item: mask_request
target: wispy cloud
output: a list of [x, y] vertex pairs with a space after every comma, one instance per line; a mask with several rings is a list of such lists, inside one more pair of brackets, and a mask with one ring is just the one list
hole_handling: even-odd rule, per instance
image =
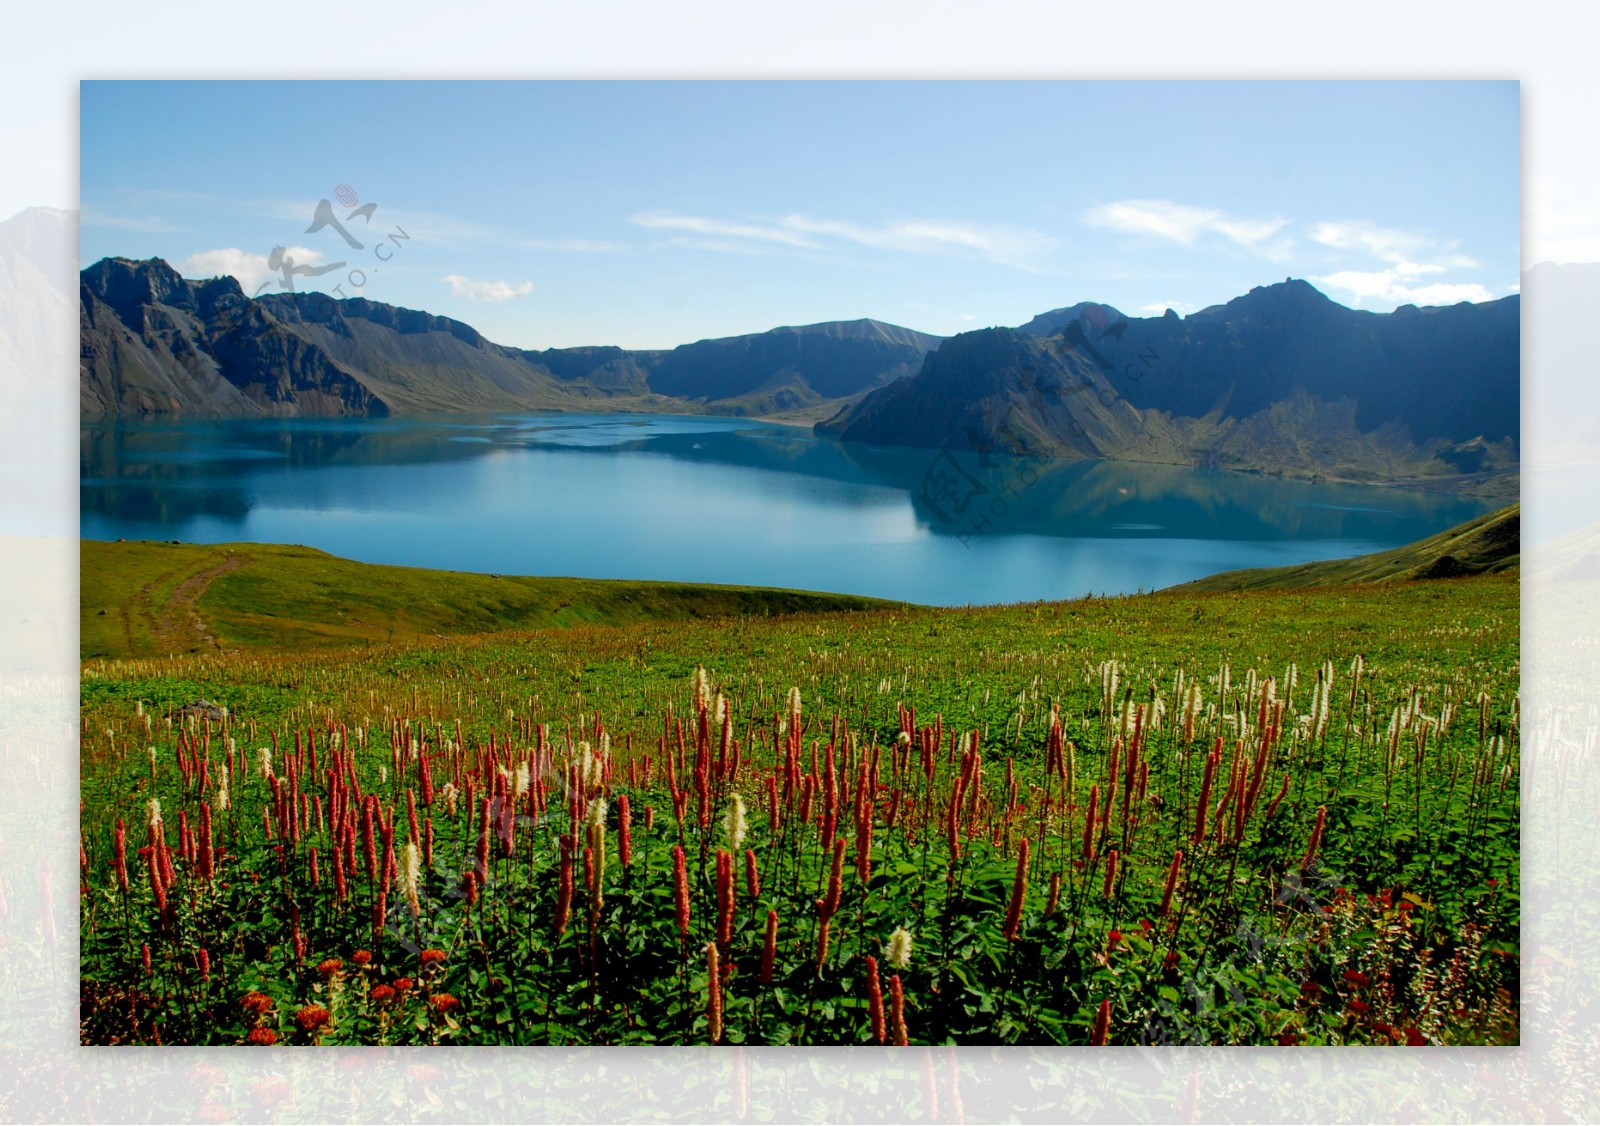
[[820, 250], [857, 246], [915, 254], [971, 253], [1002, 264], [1031, 269], [1036, 258], [1058, 246], [1060, 240], [1037, 231], [1001, 225], [949, 219], [906, 219], [870, 224], [792, 213], [773, 220], [754, 221], [686, 215], [670, 211], [653, 211], [632, 215], [634, 224], [650, 229], [684, 232], [691, 237], [677, 239], [674, 244], [725, 252], [747, 252], [761, 248], [786, 248]]
[[782, 244], [795, 247], [816, 248], [819, 244], [801, 234], [778, 226], [685, 215], [669, 211], [659, 210], [632, 215], [632, 220], [636, 225], [649, 229], [682, 231], [697, 235]]
[[874, 225], [866, 225], [794, 214], [781, 220], [786, 228], [817, 236], [830, 237], [871, 247], [914, 253], [932, 253], [952, 251], [973, 251], [993, 261], [1011, 265], [1024, 265], [1032, 258], [1059, 245], [1060, 240], [1037, 231], [994, 224], [955, 220], [903, 220]]
[[[194, 279], [227, 276], [236, 278], [246, 296], [254, 296], [263, 283], [281, 281], [282, 273], [270, 267], [267, 255], [248, 252], [235, 248], [221, 248], [194, 253], [175, 265], [181, 276]], [[323, 263], [322, 252], [304, 247], [292, 246], [285, 248], [284, 255], [296, 264], [304, 266], [317, 266]]]
[[512, 283], [501, 280], [478, 280], [452, 274], [439, 279], [448, 285], [453, 296], [466, 298], [475, 302], [498, 303], [526, 296], [534, 290], [532, 282]]
[[1237, 245], [1279, 260], [1287, 257], [1294, 247], [1291, 239], [1277, 237], [1289, 221], [1281, 217], [1239, 218], [1215, 209], [1188, 205], [1164, 199], [1127, 199], [1092, 207], [1083, 218], [1092, 226], [1192, 245], [1205, 236], [1219, 236]]
[[1388, 265], [1378, 270], [1341, 270], [1314, 278], [1319, 284], [1350, 294], [1357, 303], [1368, 301], [1398, 304], [1436, 305], [1494, 300], [1494, 293], [1478, 282], [1428, 280], [1452, 270], [1476, 267], [1477, 261], [1458, 252], [1459, 241], [1416, 232], [1383, 227], [1365, 219], [1316, 223], [1310, 232], [1313, 241], [1331, 249], [1367, 255]]
[[80, 211], [80, 224], [85, 227], [130, 230], [151, 233], [172, 233], [182, 231], [186, 229], [165, 218], [150, 214], [115, 214], [104, 211], [92, 205], [86, 205]]
[[[506, 243], [505, 232], [485, 224], [451, 215], [405, 207], [403, 201], [361, 200], [355, 206], [344, 206], [327, 196], [335, 216], [358, 241], [368, 245], [380, 241], [398, 227], [419, 245], [462, 246]], [[290, 225], [290, 233], [298, 233], [311, 226], [320, 199], [307, 197], [299, 199], [267, 198], [238, 201], [238, 210], [248, 214], [274, 219]], [[358, 207], [376, 204], [372, 213], [351, 215]], [[322, 232], [342, 247], [343, 241], [330, 229]]]
[[572, 239], [543, 239], [525, 240], [520, 244], [527, 249], [553, 251], [567, 253], [621, 253], [631, 249], [631, 244], [624, 241], [595, 240], [571, 238]]
[[1382, 260], [1400, 265], [1419, 264], [1419, 268], [1473, 267], [1478, 264], [1475, 260], [1454, 252], [1459, 240], [1442, 240], [1423, 234], [1381, 227], [1367, 220], [1317, 223], [1310, 234], [1314, 241], [1334, 249], [1364, 251]]

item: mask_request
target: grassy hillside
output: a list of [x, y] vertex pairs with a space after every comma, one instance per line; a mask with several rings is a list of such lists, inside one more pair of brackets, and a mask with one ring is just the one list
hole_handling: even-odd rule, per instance
[[249, 543], [205, 545], [152, 542], [85, 542], [81, 543], [80, 652], [83, 658], [162, 655], [229, 648], [295, 650], [390, 642], [518, 629], [769, 615], [888, 607], [895, 604], [869, 598], [754, 587], [489, 575], [359, 563], [306, 547]]
[[1516, 569], [1520, 560], [1520, 504], [1514, 504], [1415, 543], [1384, 552], [1294, 566], [1224, 572], [1172, 588], [1176, 592], [1208, 592], [1296, 588], [1460, 577]]

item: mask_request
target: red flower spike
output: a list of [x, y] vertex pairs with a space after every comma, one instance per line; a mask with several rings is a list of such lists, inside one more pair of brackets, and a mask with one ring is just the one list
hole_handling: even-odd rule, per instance
[[681, 844], [673, 847], [674, 885], [674, 895], [677, 926], [682, 936], [687, 938], [689, 931], [690, 907], [685, 854]]
[[876, 958], [869, 955], [866, 959], [867, 968], [866, 979], [872, 1034], [877, 1043], [882, 1044], [887, 1041], [887, 1032], [882, 993]]
[[1024, 838], [1020, 845], [1011, 894], [1002, 935], [1008, 941], [1013, 941], [1018, 933], [1023, 905], [1025, 900], [1030, 844], [1028, 839]]
[[778, 916], [776, 910], [768, 909], [760, 977], [761, 983], [768, 983], [772, 980], [775, 958], [778, 921]]
[[1103, 1046], [1108, 1043], [1111, 1011], [1111, 1004], [1109, 998], [1101, 1001], [1094, 1023], [1090, 1043], [1094, 1046]]
[[904, 998], [902, 984], [899, 975], [893, 975], [890, 982], [891, 992], [891, 1019], [894, 1043], [898, 1046], [907, 1046], [908, 1040], [904, 1011]]
[[708, 943], [707, 948], [708, 976], [708, 997], [707, 1001], [708, 1031], [711, 1044], [715, 1044], [721, 1041], [723, 1008], [719, 954], [715, 943]]

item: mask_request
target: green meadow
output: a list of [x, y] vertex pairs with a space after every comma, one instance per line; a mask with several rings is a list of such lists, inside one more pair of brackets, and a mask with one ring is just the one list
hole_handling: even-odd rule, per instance
[[81, 1039], [96, 1044], [1505, 1044], [1519, 1039], [1519, 588], [1515, 567], [1462, 577], [939, 609], [785, 591], [472, 575], [356, 564], [301, 547], [83, 544]]

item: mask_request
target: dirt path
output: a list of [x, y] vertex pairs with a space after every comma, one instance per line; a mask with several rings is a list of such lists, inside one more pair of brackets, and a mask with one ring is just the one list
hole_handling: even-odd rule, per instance
[[[217, 643], [195, 611], [195, 604], [212, 582], [223, 575], [253, 563], [253, 557], [243, 554], [230, 554], [219, 563], [187, 577], [175, 588], [161, 607], [151, 615], [151, 625], [158, 650], [164, 652], [179, 652]], [[149, 600], [150, 587], [141, 592], [141, 601]]]

